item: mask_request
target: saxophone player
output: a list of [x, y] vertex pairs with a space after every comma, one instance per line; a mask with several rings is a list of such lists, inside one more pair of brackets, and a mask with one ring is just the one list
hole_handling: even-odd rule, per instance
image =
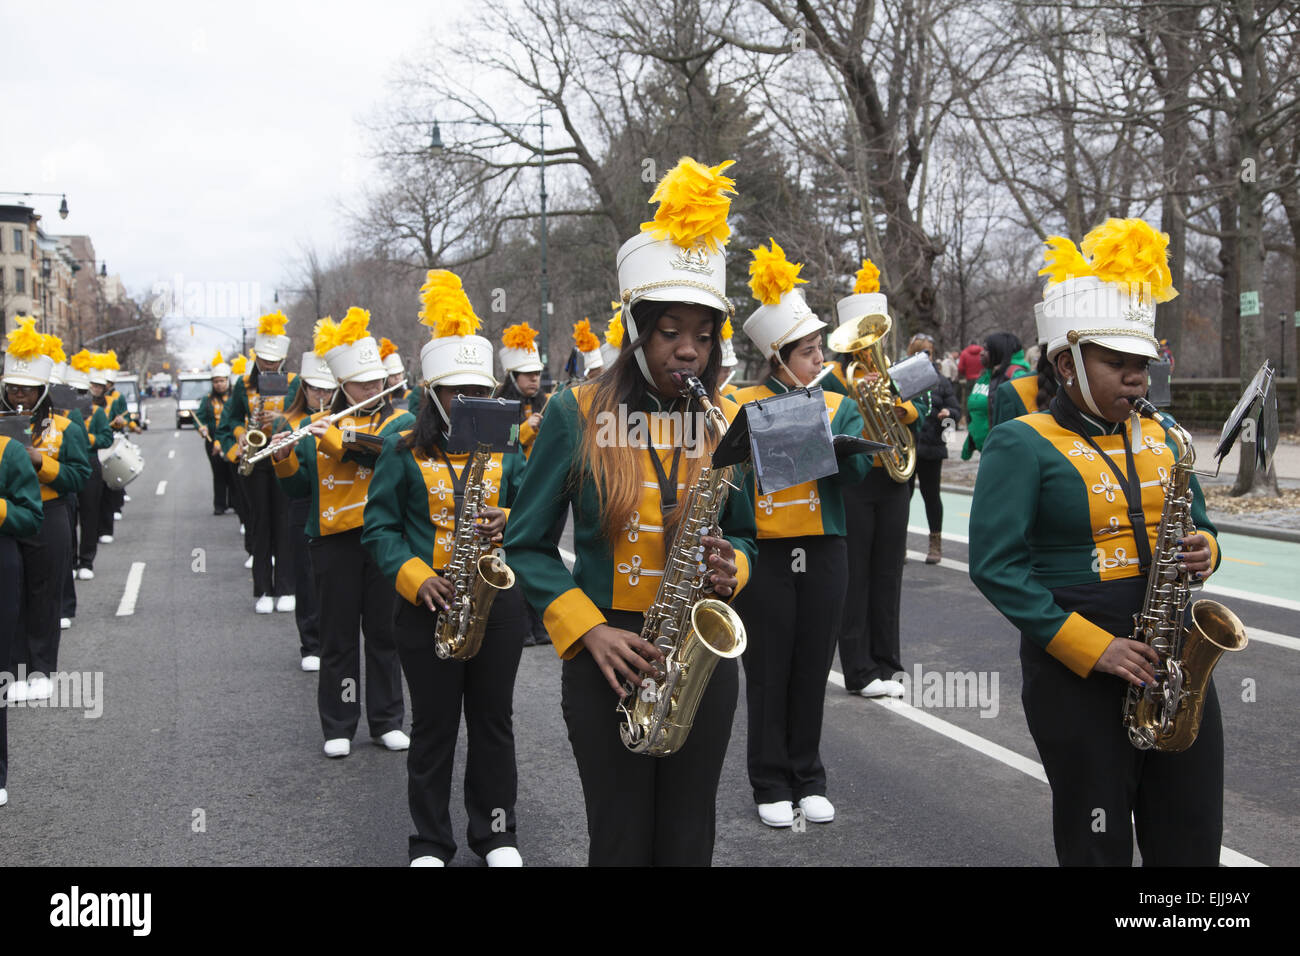
[[[562, 657], [562, 707], [584, 792], [592, 865], [708, 865], [714, 846], [716, 794], [738, 692], [738, 669], [734, 658], [719, 660], [700, 700], [688, 741], [679, 752], [660, 757], [633, 753], [622, 743], [616, 703], [664, 664], [663, 652], [642, 638], [643, 614], [654, 603], [686, 496], [709, 463], [708, 455], [688, 450], [680, 413], [701, 411], [673, 378], [674, 371], [697, 377], [715, 405], [730, 419], [740, 406], [720, 400], [720, 327], [733, 310], [725, 289], [726, 218], [733, 181], [723, 174], [731, 162], [710, 168], [685, 157], [659, 184], [651, 200], [660, 204], [654, 219], [618, 250], [617, 262], [625, 330], [617, 358], [596, 381], [562, 391], [552, 402], [530, 458], [505, 537], [506, 555]], [[704, 574], [716, 597], [729, 602], [745, 584], [754, 557], [751, 479], [731, 490], [719, 518], [722, 534], [702, 536]], [[553, 528], [572, 502], [577, 560], [571, 572], [561, 559]]]
[[382, 439], [412, 425], [414, 417], [380, 396], [386, 374], [375, 340], [369, 334], [369, 312], [353, 307], [339, 324], [327, 317], [316, 323], [313, 340], [315, 356], [325, 359], [338, 386], [331, 412], [341, 413], [358, 403], [375, 399], [335, 425], [324, 412], [314, 415], [310, 433], [273, 453], [274, 473], [287, 496], [308, 498], [312, 503], [306, 527], [316, 588], [320, 653], [317, 701], [326, 757], [347, 757], [360, 720], [360, 636], [363, 631], [367, 665], [365, 699], [369, 736], [390, 751], [406, 750], [410, 740], [401, 729], [404, 713], [400, 666], [392, 632], [393, 597], [373, 559], [361, 542], [364, 510]]
[[[1134, 822], [1143, 865], [1218, 865], [1222, 833], [1223, 739], [1219, 707], [1212, 682], [1207, 685], [1199, 738], [1181, 753], [1134, 749], [1120, 715], [1128, 686], [1153, 681], [1158, 655], [1148, 644], [1130, 639], [1134, 613], [1142, 608], [1165, 495], [1161, 481], [1172, 474], [1175, 454], [1160, 423], [1135, 417], [1131, 402], [1147, 391], [1146, 365], [1158, 355], [1154, 326], [1155, 305], [1176, 296], [1166, 262], [1168, 236], [1142, 221], [1111, 219], [1085, 236], [1081, 252], [1067, 238], [1049, 237], [1043, 309], [1038, 311], [1038, 331], [1061, 387], [1047, 409], [993, 427], [982, 452], [970, 519], [970, 575], [983, 594], [1019, 630], [1025, 716], [1052, 788], [1054, 845], [1061, 865], [1130, 865]], [[1180, 539], [1177, 560], [1195, 580], [1203, 581], [1219, 565], [1219, 551], [1196, 477], [1190, 477], [1194, 531]]]
[[[842, 488], [860, 483], [871, 468], [869, 459], [853, 454], [842, 461], [838, 473], [756, 498], [758, 556], [751, 584], [736, 604], [752, 638], [744, 658], [748, 721], [748, 773], [760, 821], [774, 828], [793, 825], [795, 802], [809, 822], [830, 823], [835, 809], [827, 797], [827, 776], [819, 754], [826, 683], [847, 584], [847, 547]], [[729, 399], [740, 405], [794, 390], [811, 382], [822, 369], [822, 330], [827, 326], [807, 305], [797, 284], [801, 264], [787, 262], [782, 248], [772, 240], [772, 249], [756, 249], [751, 267], [751, 289], [760, 306], [743, 325], [744, 333], [770, 362], [766, 382], [733, 393]], [[822, 392], [832, 433], [858, 436], [864, 424], [856, 403], [839, 393]]]
[[[492, 866], [522, 866], [517, 847], [515, 813], [517, 774], [512, 718], [513, 690], [527, 625], [523, 595], [517, 585], [494, 598], [480, 650], [470, 660], [442, 659], [434, 652], [439, 610], [447, 609], [454, 595], [453, 582], [443, 575], [454, 554], [460, 500], [478, 492], [469, 486], [473, 455], [446, 451], [451, 404], [456, 395], [487, 398], [494, 387], [491, 341], [476, 334], [480, 324], [456, 275], [444, 270], [430, 270], [422, 294], [421, 321], [433, 327], [433, 336], [421, 351], [422, 396], [415, 424], [388, 438], [377, 463], [365, 514], [363, 542], [399, 597], [393, 632], [411, 696], [412, 738], [408, 761], [408, 802], [416, 833], [408, 841], [411, 866], [444, 866], [457, 850], [449, 810], [453, 766], [462, 709], [467, 724], [468, 752], [464, 783], [470, 849]], [[525, 463], [521, 453], [493, 453], [484, 467], [481, 489], [485, 503], [476, 532], [498, 542]]]

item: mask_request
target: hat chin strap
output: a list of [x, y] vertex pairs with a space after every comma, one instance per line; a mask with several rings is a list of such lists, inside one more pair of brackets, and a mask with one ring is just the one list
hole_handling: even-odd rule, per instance
[[424, 389], [430, 398], [433, 405], [442, 419], [446, 429], [448, 435], [451, 427], [449, 417], [443, 408], [442, 404], [437, 395], [435, 385], [429, 385]]
[[[630, 303], [622, 309], [626, 335], [630, 335], [629, 342], [635, 342], [640, 336], [631, 313], [631, 305]], [[641, 346], [635, 346], [634, 355], [641, 372], [647, 383], [653, 388], [656, 384], [650, 372]]]
[[1076, 373], [1084, 400], [1090, 410], [1101, 419], [1106, 420], [1105, 416], [1101, 413], [1092, 397], [1079, 344], [1075, 343], [1070, 345], [1071, 353], [1074, 360]]

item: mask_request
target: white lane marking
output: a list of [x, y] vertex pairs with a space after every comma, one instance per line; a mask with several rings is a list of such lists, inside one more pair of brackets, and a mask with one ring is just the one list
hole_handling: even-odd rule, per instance
[[139, 590], [141, 585], [145, 566], [145, 562], [133, 562], [130, 567], [123, 595], [120, 601], [115, 616], [128, 616], [134, 613]]
[[180, 432], [181, 431], [178, 430], [174, 431], [172, 437], [175, 438], [180, 436]]
[[1300, 611], [1300, 600], [1295, 600], [1213, 584], [1205, 584], [1202, 589], [1203, 593], [1241, 600], [1251, 601], [1255, 603], [1289, 609], [1295, 611]]
[[[964, 574], [969, 575], [969, 565], [965, 563], [945, 557], [940, 561], [938, 566], [948, 568], [959, 571]], [[923, 563], [927, 554], [919, 551], [908, 550], [906, 553], [909, 560], [914, 560]]]
[[155, 492], [156, 496], [161, 496], [165, 494], [167, 482], [168, 481], [164, 480], [159, 482]]
[[168, 453], [168, 459], [174, 459], [175, 455], [175, 449], [171, 449]]
[[[1043, 783], [1047, 783], [1045, 772], [1041, 764], [971, 732], [950, 723], [896, 698], [869, 698], [871, 702], [1015, 769]], [[1263, 867], [1268, 865], [1225, 846], [1221, 846], [1220, 866], [1246, 866]], [[827, 681], [843, 689], [845, 681], [841, 673], [831, 669]]]
[[1270, 644], [1293, 650], [1300, 650], [1300, 639], [1293, 637], [1253, 628], [1246, 628], [1249, 640]]
[[[955, 534], [950, 532], [945, 532], [941, 534], [943, 539], [961, 543], [968, 544], [969, 540], [968, 536]], [[929, 531], [928, 527], [913, 526], [908, 525], [907, 532], [924, 536], [929, 536]]]

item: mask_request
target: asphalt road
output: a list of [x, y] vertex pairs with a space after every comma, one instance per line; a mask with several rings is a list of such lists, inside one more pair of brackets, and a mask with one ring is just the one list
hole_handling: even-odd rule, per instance
[[[315, 705], [315, 675], [300, 672], [292, 614], [256, 615], [236, 518], [211, 515], [209, 473], [196, 435], [174, 432], [171, 401], [150, 402], [154, 428], [138, 437], [147, 461], [113, 545], [101, 546], [94, 582], [78, 582], [80, 613], [61, 643], [61, 669], [103, 674], [102, 715], [87, 718], [79, 708], [11, 710], [9, 804], [0, 810], [0, 841], [8, 865], [405, 865], [408, 832], [404, 757], [368, 744], [363, 726], [349, 759], [325, 759]], [[981, 673], [991, 697], [967, 705], [902, 708], [851, 697], [832, 681], [827, 688], [822, 752], [838, 817], [829, 825], [774, 832], [757, 822], [746, 777], [743, 691], [720, 789], [716, 865], [1053, 865], [1049, 795], [1020, 708], [1017, 636], [975, 590], [964, 571], [965, 544], [948, 540], [943, 566], [923, 565], [924, 538], [914, 533], [905, 573], [903, 655], [908, 671]], [[1275, 637], [1222, 660], [1216, 672], [1227, 741], [1224, 862], [1300, 865], [1300, 814], [1295, 803], [1300, 723], [1300, 603], [1263, 596], [1228, 602], [1250, 628]], [[525, 648], [514, 696], [519, 773], [518, 834], [526, 864], [581, 865], [586, 859], [586, 833], [580, 788], [559, 708], [560, 663], [550, 648]], [[133, 612], [119, 615], [133, 562], [144, 564]], [[453, 795], [454, 826], [463, 839], [465, 823], [458, 780]], [[463, 845], [455, 864], [482, 865]]]

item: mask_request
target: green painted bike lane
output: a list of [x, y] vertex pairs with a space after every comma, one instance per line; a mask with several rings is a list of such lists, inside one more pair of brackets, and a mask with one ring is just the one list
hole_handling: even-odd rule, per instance
[[[1300, 544], [1224, 532], [1217, 537], [1224, 557], [1219, 569], [1210, 579], [1210, 584], [1255, 593], [1263, 599], [1278, 598], [1289, 601], [1300, 601]], [[971, 496], [941, 490], [944, 511], [943, 526], [945, 534], [968, 538]], [[909, 530], [923, 534], [929, 533], [920, 491], [913, 493], [910, 507]]]

